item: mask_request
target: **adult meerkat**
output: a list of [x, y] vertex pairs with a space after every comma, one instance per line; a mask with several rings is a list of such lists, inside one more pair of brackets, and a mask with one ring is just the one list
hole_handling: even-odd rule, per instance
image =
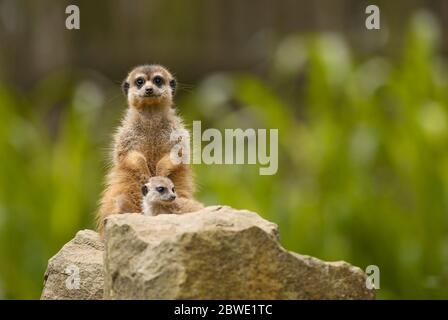
[[183, 197], [178, 197], [173, 182], [168, 178], [160, 176], [156, 176], [150, 178], [147, 184], [144, 185], [141, 189], [143, 197], [142, 204], [143, 215], [154, 216], [161, 214], [183, 214], [197, 211], [205, 207], [203, 205], [195, 200]]
[[[102, 232], [104, 218], [111, 214], [131, 212], [141, 212], [141, 187], [148, 181], [151, 176], [160, 175], [169, 177], [173, 182], [179, 196], [185, 198], [193, 197], [194, 187], [191, 167], [186, 163], [174, 164], [170, 159], [171, 148], [180, 141], [171, 141], [170, 137], [173, 131], [181, 132], [186, 130], [181, 119], [176, 113], [173, 102], [176, 86], [176, 81], [172, 74], [165, 68], [159, 65], [143, 65], [133, 68], [121, 85], [128, 102], [128, 109], [115, 134], [114, 139], [112, 157], [112, 164], [106, 179], [106, 186], [101, 199], [97, 219], [97, 229]], [[155, 173], [157, 164], [159, 164], [159, 172]], [[188, 139], [188, 134], [183, 139]], [[188, 140], [181, 143], [189, 143]]]

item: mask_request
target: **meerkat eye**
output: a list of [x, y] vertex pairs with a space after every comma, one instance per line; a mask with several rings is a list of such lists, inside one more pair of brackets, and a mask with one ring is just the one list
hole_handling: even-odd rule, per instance
[[156, 76], [156, 78], [155, 76], [153, 80], [154, 84], [155, 84], [160, 87], [160, 86], [164, 84], [164, 81], [162, 77], [158, 76]]
[[175, 192], [175, 188], [173, 186], [172, 190], [173, 194]]
[[165, 191], [165, 187], [157, 187], [156, 190], [157, 191], [160, 193], [163, 193]]
[[143, 185], [141, 189], [143, 196], [146, 196], [148, 192], [149, 191], [147, 186], [145, 184], [144, 187]]
[[145, 82], [145, 80], [141, 77], [137, 78], [135, 81], [135, 85], [139, 88], [141, 88]]

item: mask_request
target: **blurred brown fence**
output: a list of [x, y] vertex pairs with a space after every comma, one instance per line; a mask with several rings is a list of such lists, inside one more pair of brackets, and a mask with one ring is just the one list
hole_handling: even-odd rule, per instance
[[[340, 31], [361, 51], [377, 50], [390, 51], [399, 46], [409, 13], [422, 7], [434, 13], [446, 29], [448, 18], [448, 0], [425, 1], [421, 0], [372, 1], [381, 7], [382, 31], [367, 33], [364, 27], [365, 8], [371, 1], [347, 0], [325, 0], [313, 1], [283, 0], [279, 1], [269, 0], [195, 0], [191, 1], [179, 0], [114, 0], [108, 1], [0, 0], [0, 77], [24, 86], [31, 85], [35, 79], [52, 70], [62, 67], [94, 68], [119, 81], [127, 69], [132, 65], [144, 62], [159, 62], [170, 66], [184, 77], [184, 81], [190, 81], [211, 70], [228, 69], [249, 69], [256, 72], [269, 57], [269, 51], [273, 43], [286, 34], [293, 32]], [[69, 4], [78, 4], [81, 12], [81, 30], [65, 30], [65, 7]], [[386, 36], [390, 41], [380, 41]]]

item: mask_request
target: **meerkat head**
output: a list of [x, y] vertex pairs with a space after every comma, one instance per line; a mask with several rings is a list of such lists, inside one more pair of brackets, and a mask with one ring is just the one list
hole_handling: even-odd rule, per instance
[[176, 81], [172, 74], [165, 68], [159, 65], [143, 65], [135, 68], [130, 72], [122, 84], [122, 88], [130, 106], [137, 108], [144, 108], [150, 106], [171, 106], [174, 96], [176, 88]]
[[172, 181], [168, 178], [160, 176], [150, 178], [148, 183], [143, 186], [141, 190], [143, 197], [143, 201], [147, 203], [147, 204], [156, 202], [159, 203], [166, 203], [174, 201], [176, 198], [176, 194], [174, 185]]

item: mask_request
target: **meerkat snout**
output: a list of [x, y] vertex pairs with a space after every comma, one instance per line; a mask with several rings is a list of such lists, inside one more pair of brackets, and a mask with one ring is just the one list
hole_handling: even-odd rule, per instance
[[147, 96], [151, 96], [154, 92], [153, 88], [149, 87], [151, 88], [146, 88], [145, 91], [145, 95]]

